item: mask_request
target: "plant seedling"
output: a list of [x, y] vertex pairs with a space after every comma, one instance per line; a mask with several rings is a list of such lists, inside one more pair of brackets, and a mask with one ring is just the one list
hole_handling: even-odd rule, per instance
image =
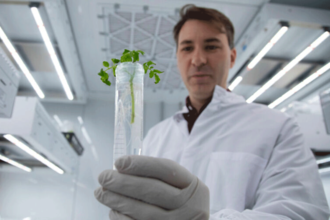
[[[111, 82], [109, 80], [109, 74], [106, 72], [112, 69], [114, 77], [116, 77], [116, 70], [117, 66], [121, 63], [130, 62], [134, 63], [138, 61], [139, 61], [139, 56], [140, 54], [144, 55], [144, 52], [140, 50], [135, 50], [131, 51], [127, 49], [125, 49], [120, 59], [112, 58], [113, 65], [111, 67], [109, 63], [110, 62], [105, 61], [103, 62], [103, 66], [107, 68], [104, 71], [103, 67], [98, 74], [98, 75], [102, 77], [100, 78], [102, 82], [109, 86], [111, 86]], [[149, 77], [155, 79], [155, 84], [159, 83], [160, 79], [158, 75], [159, 74], [163, 73], [163, 71], [158, 70], [154, 68], [155, 63], [151, 61], [150, 61], [143, 63], [144, 72], [146, 75], [149, 71]], [[135, 76], [135, 72], [131, 73], [127, 71], [125, 71], [130, 77], [130, 88], [132, 104], [131, 119], [131, 124], [135, 123], [134, 122], [135, 114], [135, 104], [134, 95], [133, 84], [133, 80]]]

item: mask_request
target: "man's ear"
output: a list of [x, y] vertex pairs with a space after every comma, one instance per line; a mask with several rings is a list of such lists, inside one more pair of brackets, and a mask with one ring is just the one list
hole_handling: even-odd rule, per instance
[[236, 59], [237, 54], [236, 49], [237, 48], [233, 48], [232, 50], [231, 48], [230, 54], [231, 62], [230, 60], [231, 64], [230, 62], [230, 68], [232, 68], [234, 66]]

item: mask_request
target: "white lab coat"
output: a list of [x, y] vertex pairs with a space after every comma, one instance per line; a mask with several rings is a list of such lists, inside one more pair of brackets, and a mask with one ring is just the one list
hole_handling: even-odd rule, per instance
[[318, 171], [316, 162], [311, 151], [304, 143], [303, 137], [295, 121], [291, 118], [278, 111], [259, 104], [247, 104], [243, 98], [216, 85], [212, 100], [196, 121], [189, 135], [186, 121], [181, 114], [188, 111], [186, 107], [172, 117], [165, 120], [150, 129], [144, 141], [143, 148], [143, 155], [166, 158], [176, 161], [195, 175], [209, 187], [210, 193], [210, 211], [212, 220], [298, 220], [329, 220], [329, 210], [324, 191]]

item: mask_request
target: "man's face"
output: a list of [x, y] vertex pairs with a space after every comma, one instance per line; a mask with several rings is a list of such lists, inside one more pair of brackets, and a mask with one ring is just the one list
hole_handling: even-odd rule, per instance
[[188, 91], [190, 96], [199, 99], [205, 99], [211, 96], [216, 84], [226, 89], [226, 83], [229, 70], [234, 64], [236, 57], [236, 49], [231, 50], [229, 46], [226, 34], [222, 33], [211, 24], [200, 20], [187, 20], [181, 29], [178, 38], [178, 42], [177, 57], [178, 67], [182, 78]]

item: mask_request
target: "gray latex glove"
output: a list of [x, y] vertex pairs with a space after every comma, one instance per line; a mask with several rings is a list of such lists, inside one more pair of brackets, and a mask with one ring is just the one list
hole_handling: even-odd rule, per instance
[[117, 170], [106, 170], [99, 175], [99, 181], [102, 186], [95, 191], [95, 197], [103, 204], [111, 208], [110, 217], [111, 220], [186, 220], [205, 220], [209, 218], [209, 192], [208, 187], [186, 169], [175, 162], [167, 159], [149, 157], [145, 156], [132, 155], [119, 158], [115, 163]]

